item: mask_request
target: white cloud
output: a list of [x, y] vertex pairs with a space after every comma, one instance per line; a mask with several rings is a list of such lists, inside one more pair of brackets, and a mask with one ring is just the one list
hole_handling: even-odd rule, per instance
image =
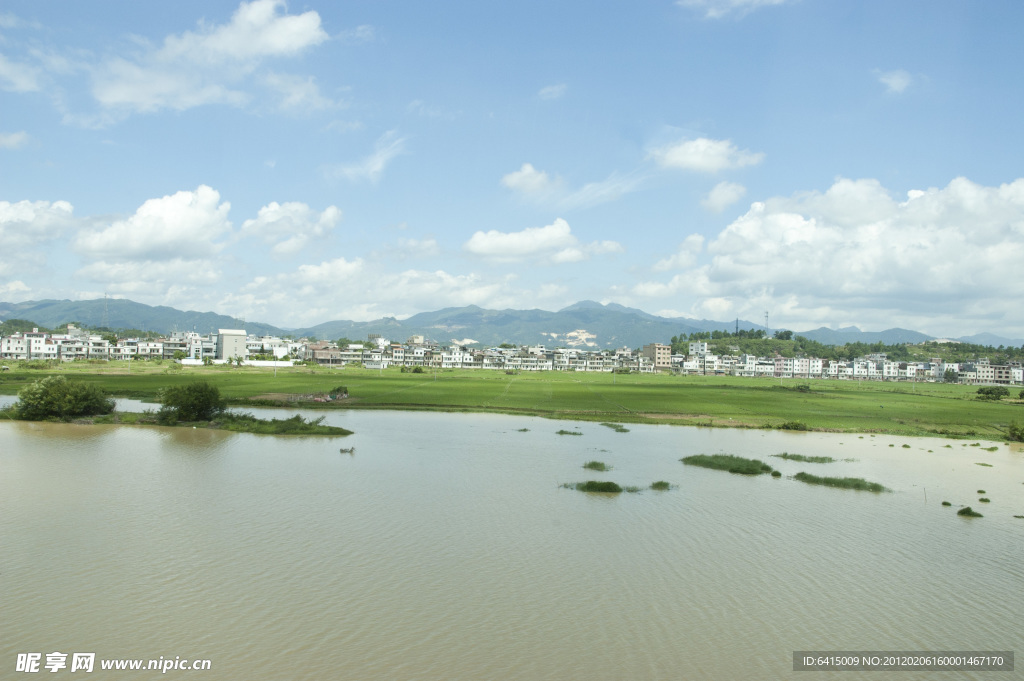
[[38, 91], [40, 87], [38, 70], [33, 67], [10, 61], [0, 53], [0, 89], [15, 92], [23, 92]]
[[244, 237], [250, 236], [262, 239], [266, 244], [273, 244], [271, 251], [275, 256], [286, 256], [295, 254], [312, 242], [328, 235], [341, 220], [342, 211], [333, 205], [318, 213], [305, 204], [297, 202], [289, 202], [282, 204], [272, 202], [259, 210], [257, 218], [244, 221], [239, 234]]
[[272, 58], [292, 57], [326, 40], [327, 35], [320, 26], [320, 16], [313, 10], [296, 16], [286, 14], [283, 0], [254, 0], [241, 3], [228, 24], [218, 25], [199, 24], [198, 30], [167, 36], [159, 48], [146, 47], [133, 58], [114, 57], [93, 70], [93, 96], [105, 107], [126, 111], [149, 112], [165, 109], [183, 110], [207, 104], [218, 103], [241, 105], [248, 101], [249, 95], [237, 88], [262, 61]]
[[719, 213], [729, 206], [740, 200], [746, 194], [746, 188], [741, 184], [724, 181], [714, 186], [709, 194], [701, 203], [705, 208], [713, 212]]
[[703, 236], [698, 234], [691, 234], [681, 243], [676, 253], [668, 258], [661, 260], [654, 265], [652, 269], [655, 271], [664, 271], [680, 269], [690, 267], [695, 264], [700, 253], [702, 252], [705, 240]]
[[892, 70], [894, 71], [876, 72], [879, 82], [886, 86], [888, 92], [898, 94], [904, 92], [912, 82], [912, 78], [910, 74], [904, 70]]
[[557, 84], [544, 87], [537, 93], [539, 98], [547, 100], [551, 100], [561, 98], [565, 93], [567, 89], [567, 85], [563, 83], [564, 84]]
[[764, 159], [764, 154], [739, 149], [729, 140], [715, 140], [703, 137], [691, 140], [682, 140], [650, 151], [648, 156], [656, 161], [661, 167], [682, 169], [710, 173], [759, 164]]
[[[32, 290], [20, 280], [15, 280], [6, 283], [0, 284], [0, 300], [7, 302], [18, 302], [27, 299], [27, 294]], [[0, 263], [1, 268], [3, 263]]]
[[24, 200], [14, 203], [0, 200], [0, 243], [4, 244], [0, 252], [9, 255], [14, 248], [32, 246], [61, 237], [73, 224], [73, 206], [65, 201], [40, 201], [32, 202]]
[[558, 218], [550, 226], [527, 228], [518, 232], [502, 232], [495, 230], [476, 232], [464, 245], [465, 250], [475, 255], [500, 260], [517, 260], [530, 258], [549, 261], [556, 264], [582, 261], [596, 255], [623, 251], [622, 245], [612, 241], [599, 241], [584, 246], [572, 233], [570, 226], [564, 219]]
[[264, 76], [264, 84], [279, 95], [280, 100], [279, 105], [282, 109], [300, 113], [330, 109], [339, 106], [338, 102], [322, 95], [314, 77], [289, 74], [269, 73]]
[[524, 163], [519, 170], [507, 174], [502, 177], [501, 183], [508, 188], [532, 198], [544, 198], [549, 196], [553, 193], [560, 190], [561, 184], [560, 180], [553, 180], [546, 172], [537, 170], [531, 163]]
[[990, 328], [1007, 336], [1024, 332], [1013, 302], [1024, 298], [1024, 279], [1017, 275], [1024, 254], [1024, 178], [996, 187], [981, 186], [959, 177], [943, 188], [911, 191], [905, 201], [898, 201], [875, 180], [837, 180], [827, 191], [806, 193], [754, 203], [748, 212], [723, 229], [707, 246], [710, 262], [692, 265], [668, 282], [643, 282], [633, 287], [632, 294], [643, 298], [688, 297], [695, 302], [691, 313], [700, 314], [702, 301], [713, 298], [731, 301], [737, 314], [757, 319], [768, 306], [778, 324], [800, 329], [856, 320], [870, 328], [897, 326], [925, 330], [946, 328], [975, 329]]
[[28, 133], [21, 131], [14, 133], [0, 133], [0, 148], [13, 149], [20, 147], [27, 143], [29, 139]]
[[700, 12], [708, 19], [717, 19], [732, 15], [742, 17], [750, 12], [762, 7], [782, 5], [789, 0], [677, 0], [677, 5]]
[[635, 175], [621, 176], [615, 173], [605, 180], [586, 184], [575, 190], [568, 190], [560, 177], [550, 177], [547, 172], [538, 170], [531, 163], [524, 163], [518, 171], [514, 171], [502, 177], [501, 184], [527, 199], [539, 203], [548, 204], [563, 210], [569, 210], [596, 205], [614, 200], [637, 189], [644, 179]]
[[338, 166], [328, 172], [331, 175], [354, 181], [365, 180], [376, 182], [393, 159], [404, 152], [406, 139], [398, 136], [397, 131], [393, 130], [385, 133], [376, 142], [374, 152], [357, 163]]
[[220, 195], [216, 190], [204, 185], [193, 191], [181, 191], [176, 194], [148, 200], [128, 219], [117, 221], [102, 229], [87, 230], [79, 234], [75, 244], [75, 249], [88, 257], [119, 260], [149, 260], [153, 261], [195, 258], [200, 258], [219, 251], [224, 245], [218, 239], [230, 232], [231, 224], [226, 218], [231, 205], [227, 202], [220, 203]]

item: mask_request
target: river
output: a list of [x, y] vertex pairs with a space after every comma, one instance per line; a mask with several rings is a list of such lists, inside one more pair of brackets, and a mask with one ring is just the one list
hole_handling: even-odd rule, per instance
[[[211, 672], [169, 671], [166, 678], [267, 679], [834, 679], [834, 674], [792, 671], [794, 650], [1019, 650], [1024, 626], [1024, 518], [1024, 458], [1019, 446], [934, 439], [629, 425], [625, 434], [600, 425], [501, 415], [332, 410], [326, 422], [356, 431], [344, 439], [276, 437], [176, 428], [0, 423], [0, 668], [14, 670], [17, 653], [95, 652], [97, 658], [210, 659]], [[761, 458], [784, 473], [782, 478], [740, 476], [682, 465], [683, 455], [718, 452]], [[882, 494], [809, 486], [788, 477], [802, 470], [817, 474], [863, 477], [893, 489]], [[581, 493], [558, 485], [590, 478], [646, 487], [658, 479], [672, 482], [671, 490], [605, 495]], [[934, 679], [934, 672], [845, 672], [842, 679]], [[769, 458], [784, 451], [840, 459], [824, 466]], [[91, 678], [138, 678], [140, 673], [96, 671]], [[976, 520], [955, 516], [961, 503], [985, 514]], [[591, 459], [613, 466], [606, 474], [581, 469]], [[990, 672], [961, 672], [947, 678], [991, 679]]]

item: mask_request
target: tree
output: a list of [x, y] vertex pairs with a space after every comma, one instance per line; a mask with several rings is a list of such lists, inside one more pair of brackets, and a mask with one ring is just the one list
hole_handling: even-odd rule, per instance
[[943, 381], [947, 383], [954, 383], [958, 381], [958, 373], [951, 369], [946, 369], [943, 375]]
[[779, 340], [786, 340], [784, 341], [792, 340], [793, 336], [793, 332], [789, 330], [778, 330], [775, 334], [775, 338]]
[[159, 418], [162, 423], [174, 423], [178, 421], [209, 421], [225, 411], [227, 407], [226, 401], [220, 394], [218, 388], [205, 381], [197, 381], [188, 384], [166, 388], [161, 391], [160, 400], [163, 406], [159, 413]]
[[50, 376], [25, 387], [19, 393], [19, 401], [16, 407], [16, 418], [28, 420], [58, 419], [65, 420], [78, 417], [108, 414], [114, 410], [115, 405], [114, 400], [107, 397], [103, 390], [95, 386], [76, 381], [69, 381], [63, 376]]
[[999, 400], [1009, 395], [1009, 389], [1002, 386], [986, 386], [977, 389], [978, 399]]
[[185, 352], [181, 350], [176, 350], [173, 354], [173, 360], [179, 361], [185, 359], [187, 356]]

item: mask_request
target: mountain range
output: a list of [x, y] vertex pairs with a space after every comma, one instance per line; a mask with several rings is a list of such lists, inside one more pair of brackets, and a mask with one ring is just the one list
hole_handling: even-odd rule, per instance
[[[392, 340], [403, 341], [412, 335], [420, 335], [443, 344], [478, 344], [488, 346], [504, 343], [597, 348], [638, 347], [651, 342], [667, 343], [674, 336], [706, 331], [763, 328], [747, 320], [721, 321], [661, 317], [613, 303], [603, 304], [592, 301], [581, 301], [556, 312], [541, 310], [490, 310], [473, 305], [420, 313], [401, 320], [391, 317], [365, 322], [342, 320], [325, 322], [308, 328], [289, 329], [208, 312], [184, 311], [164, 306], [151, 306], [125, 299], [53, 300], [0, 303], [0, 320], [15, 319], [29, 320], [43, 327], [54, 328], [70, 323], [116, 330], [135, 329], [165, 334], [177, 331], [215, 332], [222, 328], [245, 329], [249, 334], [363, 340], [370, 334], [379, 334]], [[851, 342], [918, 343], [935, 338], [919, 332], [897, 328], [876, 332], [865, 332], [856, 327], [834, 329], [822, 328], [794, 333], [828, 345], [840, 345]], [[949, 340], [992, 346], [1021, 346], [1024, 341], [984, 333]]]

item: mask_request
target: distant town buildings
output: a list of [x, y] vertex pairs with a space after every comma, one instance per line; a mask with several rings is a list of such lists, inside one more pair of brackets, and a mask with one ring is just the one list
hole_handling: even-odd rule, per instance
[[158, 339], [123, 338], [114, 341], [69, 325], [64, 333], [22, 332], [0, 338], [0, 360], [51, 361], [157, 359], [176, 360], [186, 364], [241, 361], [251, 364], [275, 360], [310, 361], [329, 366], [359, 364], [372, 369], [398, 368], [503, 370], [507, 372], [538, 371], [630, 372], [653, 373], [663, 370], [684, 374], [776, 378], [895, 381], [935, 381], [952, 380], [967, 384], [1024, 384], [1024, 368], [1020, 364], [994, 365], [984, 358], [972, 362], [950, 363], [937, 358], [922, 362], [895, 362], [878, 353], [844, 362], [810, 357], [759, 357], [751, 355], [718, 355], [710, 353], [706, 341], [689, 342], [687, 355], [672, 355], [670, 346], [658, 343], [645, 344], [638, 353], [628, 348], [597, 350], [570, 348], [548, 348], [543, 345], [478, 349], [458, 345], [442, 346], [417, 334], [401, 344], [373, 334], [366, 343], [339, 345], [329, 341], [292, 340], [269, 336], [250, 336], [242, 329], [221, 329], [215, 334], [202, 335], [194, 332], [177, 332]]

